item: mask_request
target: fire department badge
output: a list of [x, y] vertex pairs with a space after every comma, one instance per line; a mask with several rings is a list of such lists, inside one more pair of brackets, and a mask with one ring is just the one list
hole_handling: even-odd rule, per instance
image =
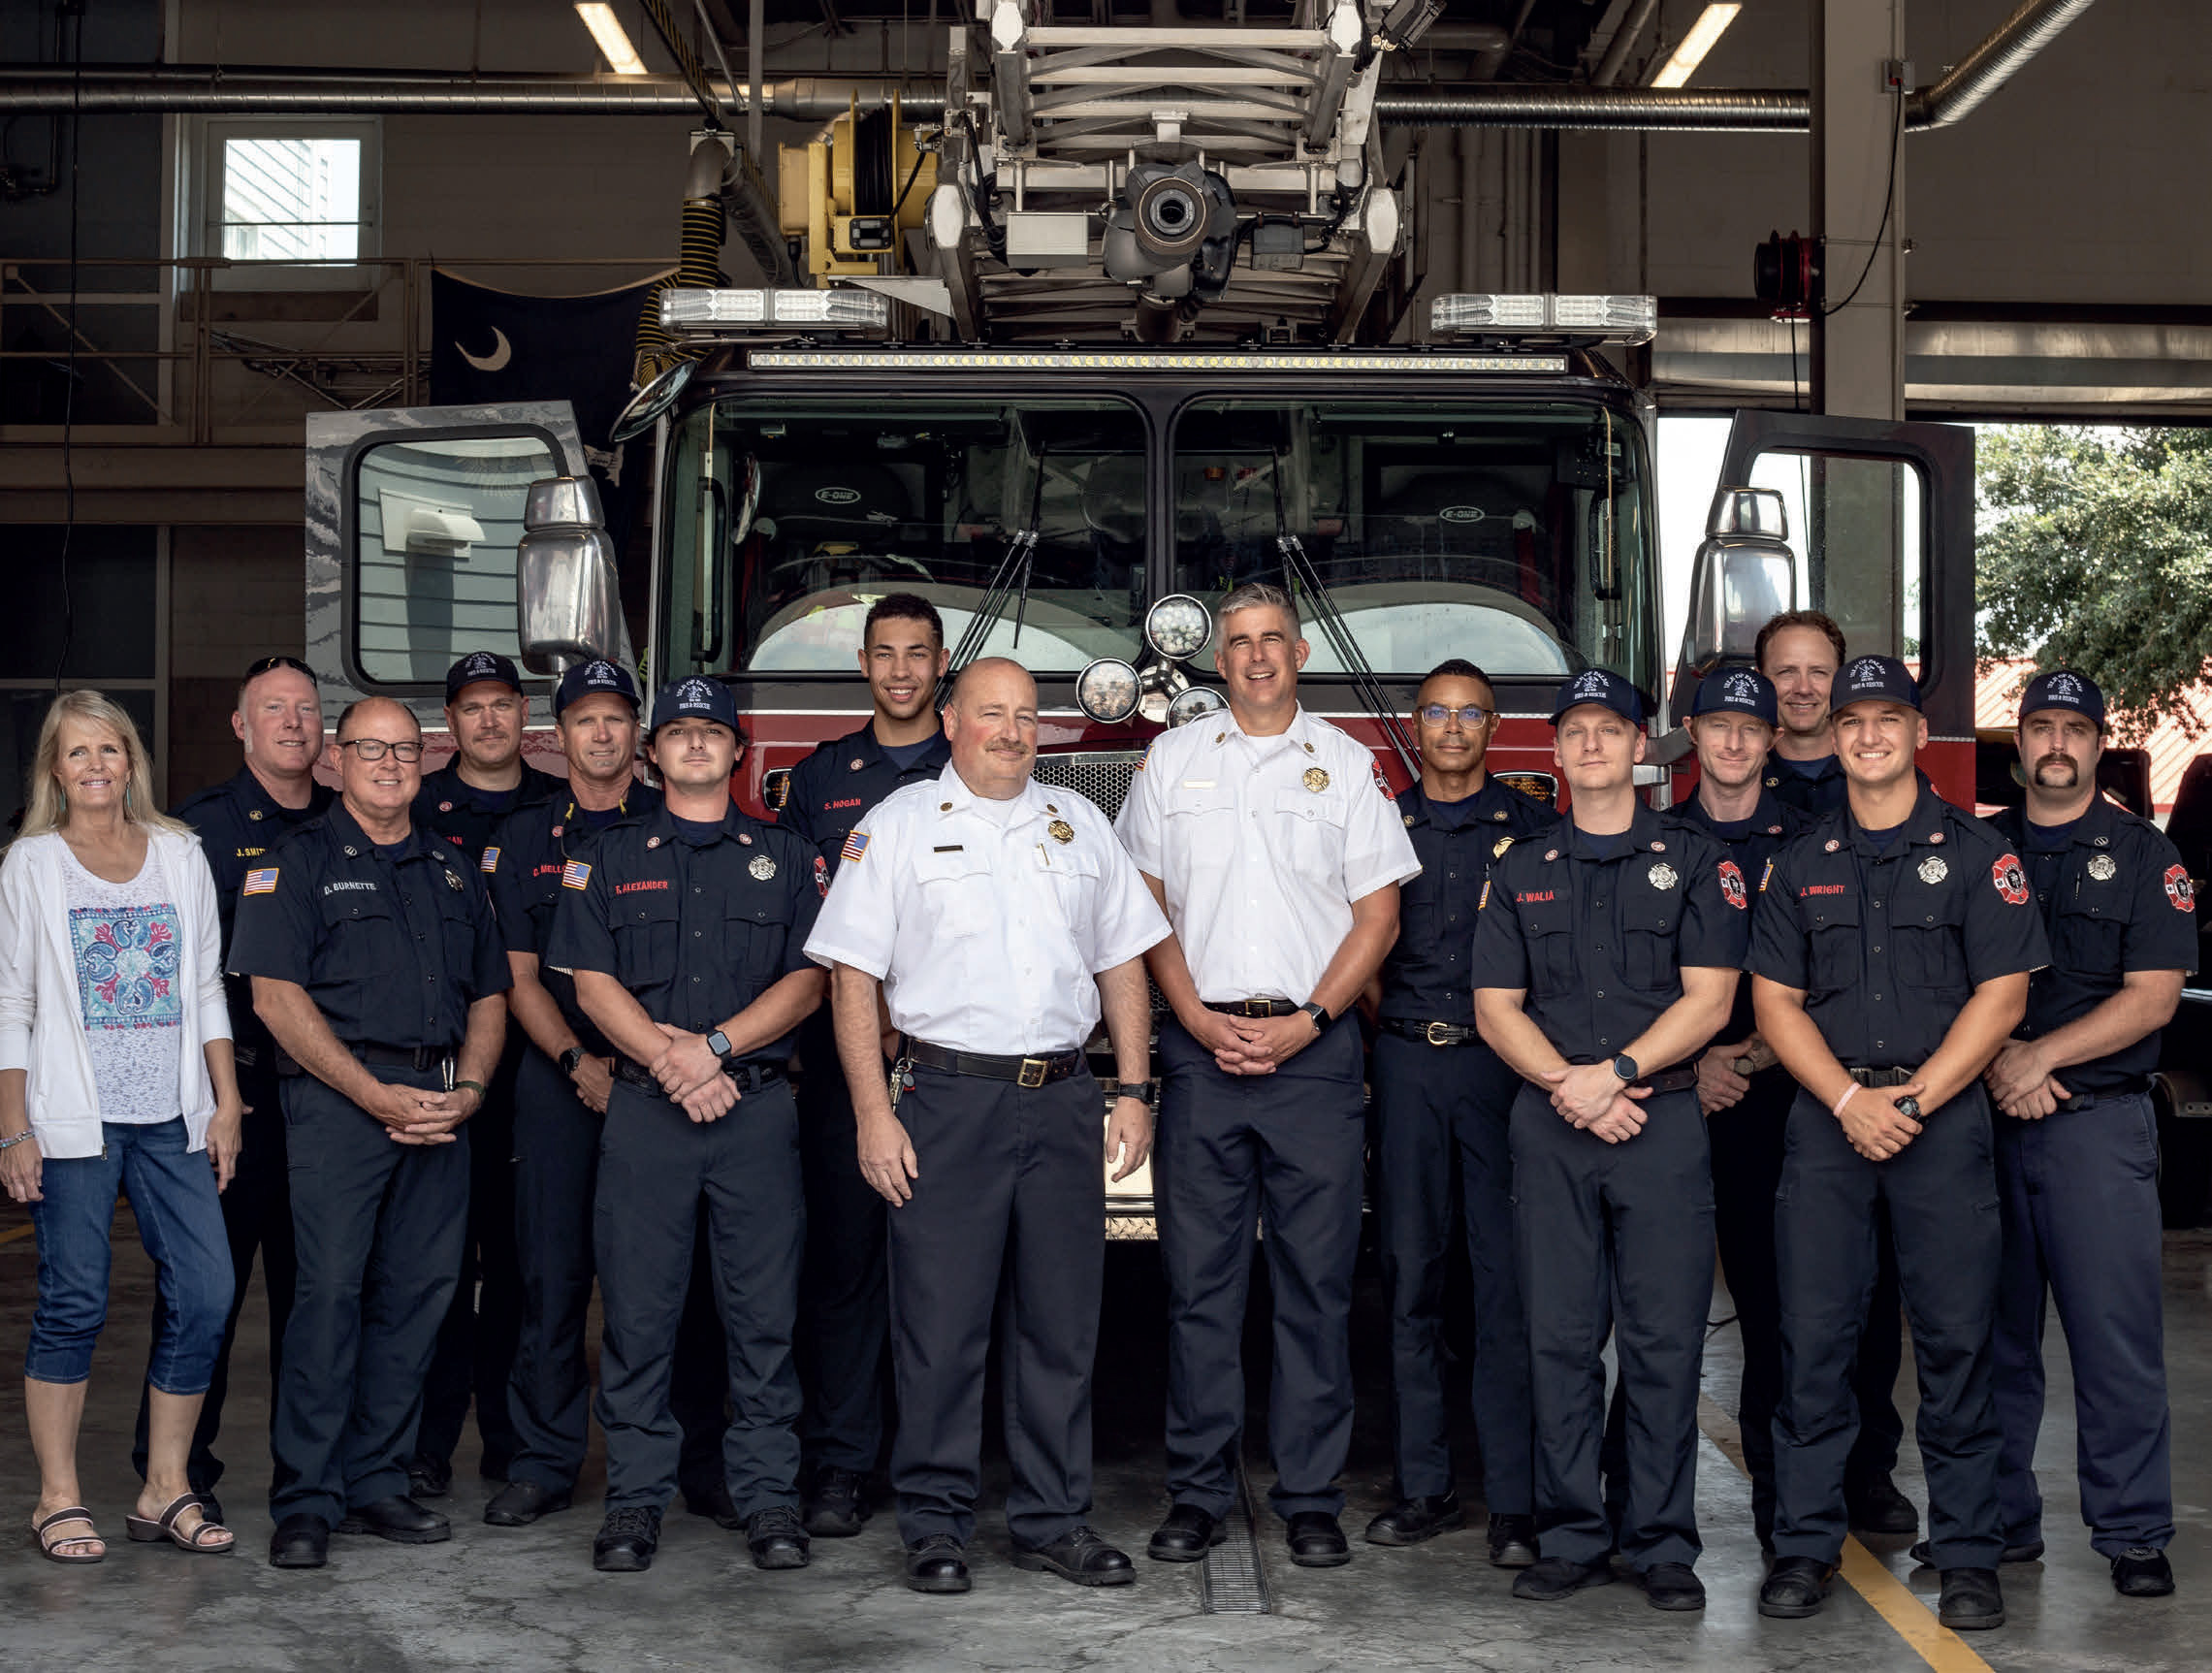
[[1923, 883], [1933, 886], [1947, 879], [1948, 869], [1946, 862], [1939, 856], [1930, 856], [1922, 861], [1917, 870], [1917, 875]]
[[[2008, 852], [1994, 863], [1992, 869], [1993, 881], [2002, 897], [2009, 904], [2016, 906], [2027, 904], [2031, 893], [2020, 860]], [[2168, 889], [2171, 894], [2173, 873], [2168, 873]]]
[[1048, 823], [1047, 832], [1055, 841], [1064, 845], [1072, 842], [1075, 834], [1071, 824], [1063, 820], [1055, 819]]
[[2087, 867], [2088, 875], [2093, 879], [2100, 882], [2109, 881], [2116, 875], [2117, 865], [2110, 855], [2105, 853], [2100, 853], [2092, 857]]
[[1653, 887], [1662, 891], [1674, 889], [1679, 881], [1679, 875], [1670, 864], [1660, 861], [1651, 865], [1646, 875]]
[[1327, 789], [1330, 782], [1330, 774], [1324, 769], [1315, 766], [1304, 771], [1302, 782], [1308, 790], [1317, 793]]
[[2168, 868], [2164, 874], [2164, 887], [2170, 902], [2177, 911], [2186, 913], [2194, 911], [2194, 893], [2192, 882], [2184, 867], [2178, 864]]
[[748, 869], [751, 876], [759, 881], [766, 882], [772, 880], [777, 874], [778, 868], [776, 862], [770, 855], [763, 853], [754, 856], [749, 863]]
[[1734, 861], [1722, 861], [1718, 868], [1718, 875], [1724, 899], [1732, 907], [1739, 911], [1747, 911], [1747, 889], [1743, 872]]
[[1491, 852], [1491, 857], [1493, 861], [1501, 857], [1513, 845], [1515, 839], [1509, 835], [1499, 838], [1493, 845]]

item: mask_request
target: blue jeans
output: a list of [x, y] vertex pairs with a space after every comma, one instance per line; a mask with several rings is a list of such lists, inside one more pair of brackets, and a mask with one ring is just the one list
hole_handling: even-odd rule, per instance
[[165, 1395], [198, 1396], [209, 1387], [234, 1286], [232, 1263], [211, 1162], [206, 1151], [188, 1153], [185, 1122], [178, 1118], [151, 1125], [103, 1123], [103, 1152], [93, 1157], [43, 1160], [40, 1201], [30, 1205], [38, 1244], [38, 1299], [26, 1357], [27, 1377], [63, 1385], [88, 1380], [94, 1344], [107, 1319], [112, 1214], [119, 1193], [131, 1202], [144, 1247], [155, 1265], [163, 1315], [147, 1371], [150, 1384]]

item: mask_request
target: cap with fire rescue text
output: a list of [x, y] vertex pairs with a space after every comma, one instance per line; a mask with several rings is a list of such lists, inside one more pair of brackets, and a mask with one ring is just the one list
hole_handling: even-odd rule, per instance
[[1831, 715], [1858, 701], [1883, 701], [1896, 703], [1917, 711], [1921, 708], [1921, 697], [1916, 681], [1901, 660], [1890, 657], [1875, 655], [1852, 659], [1837, 676], [1832, 689]]
[[516, 664], [506, 657], [494, 653], [479, 651], [465, 655], [449, 667], [445, 681], [445, 700], [450, 705], [466, 686], [477, 683], [501, 683], [520, 693], [523, 688]]
[[603, 692], [616, 694], [625, 699], [636, 712], [641, 706], [637, 685], [625, 668], [605, 659], [595, 659], [571, 667], [563, 674], [554, 697], [553, 712], [557, 720], [569, 705], [585, 697]]
[[2068, 670], [2061, 669], [2036, 675], [2026, 687], [2020, 703], [2019, 718], [2024, 721], [2036, 712], [2048, 709], [2067, 709], [2081, 714], [2101, 731], [2105, 724], [2105, 703], [2100, 690], [2092, 680]]
[[733, 693], [722, 682], [700, 677], [690, 677], [665, 685], [656, 695], [649, 735], [656, 736], [662, 728], [678, 721], [696, 718], [724, 725], [741, 736]]
[[1620, 676], [1602, 668], [1589, 668], [1572, 677], [1560, 687], [1551, 719], [1555, 725], [1571, 709], [1586, 704], [1596, 704], [1611, 710], [1639, 727], [1645, 723], [1642, 699], [1634, 686]]
[[1717, 712], [1736, 712], [1757, 718], [1772, 727], [1778, 725], [1778, 690], [1766, 676], [1747, 666], [1718, 669], [1699, 683], [1692, 702], [1691, 719]]

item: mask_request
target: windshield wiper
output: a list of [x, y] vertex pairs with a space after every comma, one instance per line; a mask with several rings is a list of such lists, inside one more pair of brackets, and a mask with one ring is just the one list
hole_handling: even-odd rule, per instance
[[1028, 523], [1012, 536], [949, 660], [936, 695], [940, 708], [948, 697], [952, 682], [966, 665], [978, 657], [992, 627], [1004, 613], [1010, 594], [1015, 597], [1014, 650], [1018, 648], [1036, 552], [1041, 536], [1041, 511], [1046, 449], [1041, 444]]

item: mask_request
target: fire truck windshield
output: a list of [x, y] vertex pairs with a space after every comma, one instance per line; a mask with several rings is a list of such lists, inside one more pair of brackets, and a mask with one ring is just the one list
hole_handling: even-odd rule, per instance
[[[1398, 402], [1288, 403], [1248, 399], [1200, 401], [1183, 410], [1174, 432], [1175, 589], [1212, 600], [1244, 580], [1283, 580], [1282, 534], [1298, 539], [1374, 670], [1414, 677], [1449, 657], [1464, 657], [1495, 675], [1556, 676], [1591, 663], [1611, 667], [1650, 692], [1656, 689], [1657, 608], [1648, 459], [1640, 427], [1608, 407], [1563, 403], [1498, 403], [1431, 399]], [[1342, 672], [1326, 641], [1314, 638], [1308, 673]]]
[[1016, 657], [1036, 670], [1074, 672], [1096, 657], [1134, 657], [1147, 596], [1145, 555], [1146, 428], [1137, 408], [1115, 400], [901, 401], [859, 396], [800, 401], [725, 401], [695, 411], [680, 426], [666, 498], [670, 563], [660, 638], [671, 672], [850, 673], [868, 605], [893, 591], [918, 594], [940, 609], [948, 642], [957, 642], [1017, 535], [1036, 532], [1017, 648], [1013, 608], [993, 627], [984, 650]]

